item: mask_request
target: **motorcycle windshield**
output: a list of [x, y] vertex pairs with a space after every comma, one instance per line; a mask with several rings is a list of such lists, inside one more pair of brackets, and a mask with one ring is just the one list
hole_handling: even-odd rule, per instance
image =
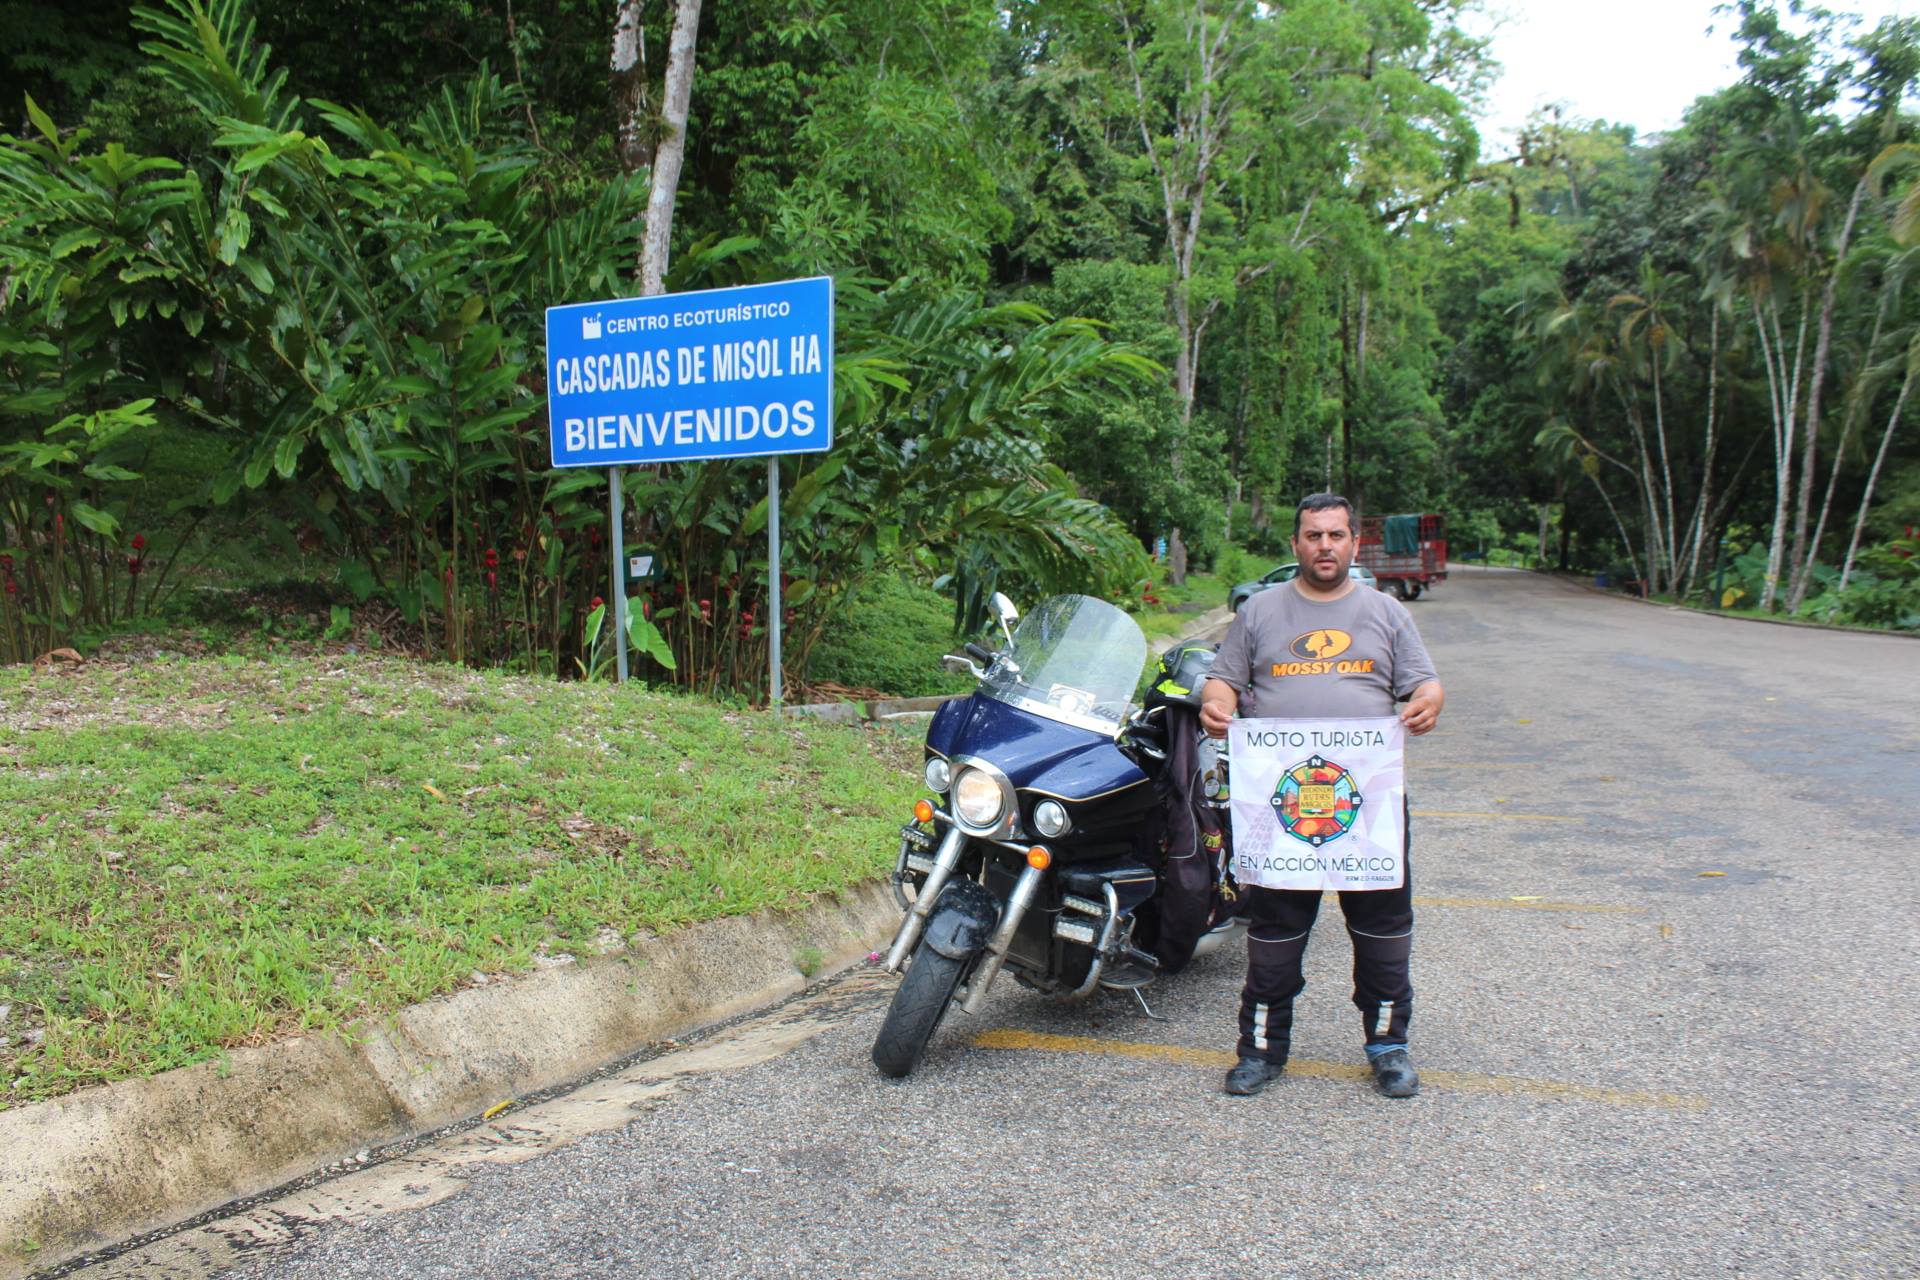
[[1112, 737], [1127, 716], [1147, 655], [1147, 642], [1136, 622], [1120, 609], [1090, 596], [1070, 595], [1051, 597], [1019, 621], [1011, 646], [989, 669], [981, 687], [982, 694], [1040, 716]]

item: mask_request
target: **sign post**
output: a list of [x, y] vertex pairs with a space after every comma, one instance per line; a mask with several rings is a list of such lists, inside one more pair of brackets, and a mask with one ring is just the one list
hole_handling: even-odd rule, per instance
[[782, 697], [778, 456], [832, 448], [833, 290], [831, 277], [816, 277], [752, 286], [561, 305], [548, 309], [546, 320], [551, 456], [555, 468], [594, 466], [608, 468], [616, 603], [614, 613], [620, 677], [627, 676], [627, 622], [620, 468], [630, 465], [757, 457], [769, 457], [768, 501], [771, 695], [776, 705]]
[[783, 626], [780, 575], [779, 457], [769, 457], [768, 487], [769, 603], [770, 675], [770, 704], [777, 708], [782, 700], [781, 642]]
[[624, 684], [628, 677], [627, 622], [627, 600], [622, 568], [624, 555], [622, 470], [616, 466], [608, 470], [610, 489], [610, 537], [612, 580], [613, 616], [616, 639], [617, 681]]

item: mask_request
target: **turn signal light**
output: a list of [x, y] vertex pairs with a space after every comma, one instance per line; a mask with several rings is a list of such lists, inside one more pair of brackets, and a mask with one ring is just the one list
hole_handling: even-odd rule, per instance
[[913, 812], [915, 819], [923, 824], [933, 821], [935, 809], [927, 799], [921, 799], [914, 805]]
[[1027, 861], [1030, 867], [1039, 870], [1046, 870], [1051, 864], [1051, 853], [1046, 847], [1037, 845], [1031, 848], [1027, 854]]

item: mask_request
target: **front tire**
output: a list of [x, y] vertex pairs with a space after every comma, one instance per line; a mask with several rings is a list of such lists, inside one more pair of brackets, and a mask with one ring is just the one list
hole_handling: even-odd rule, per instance
[[890, 1006], [872, 1050], [872, 1060], [883, 1075], [894, 1078], [907, 1076], [917, 1065], [931, 1037], [945, 1015], [969, 966], [969, 961], [950, 958], [922, 944], [915, 953]]

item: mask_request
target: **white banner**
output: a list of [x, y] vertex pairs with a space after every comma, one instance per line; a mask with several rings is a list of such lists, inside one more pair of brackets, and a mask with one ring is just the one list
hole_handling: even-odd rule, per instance
[[1405, 728], [1396, 717], [1327, 720], [1235, 719], [1228, 731], [1235, 878], [1242, 884], [1297, 890], [1385, 890], [1404, 885]]

